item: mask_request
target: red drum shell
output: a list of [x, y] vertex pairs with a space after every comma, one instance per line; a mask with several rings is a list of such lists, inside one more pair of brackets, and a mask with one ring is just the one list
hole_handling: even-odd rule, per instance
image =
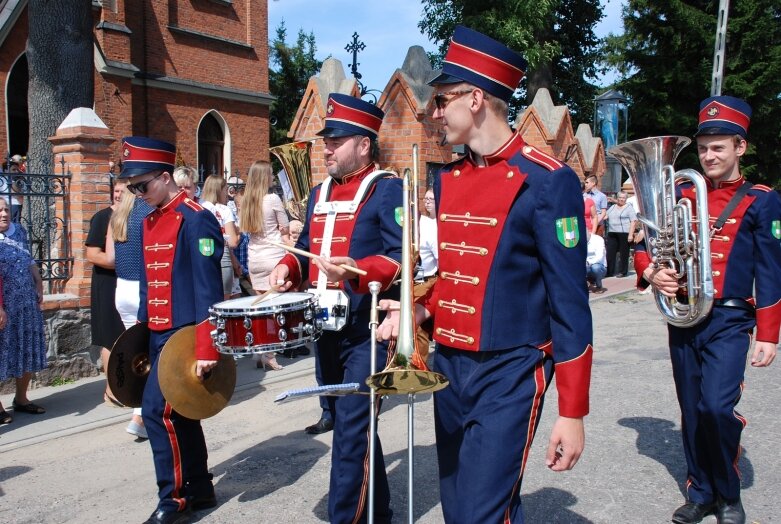
[[245, 355], [270, 352], [302, 346], [319, 338], [321, 329], [315, 315], [317, 303], [316, 296], [310, 293], [293, 292], [271, 295], [257, 304], [252, 304], [257, 297], [244, 297], [217, 303], [210, 308], [210, 322], [217, 328], [211, 332], [215, 346], [220, 353]]

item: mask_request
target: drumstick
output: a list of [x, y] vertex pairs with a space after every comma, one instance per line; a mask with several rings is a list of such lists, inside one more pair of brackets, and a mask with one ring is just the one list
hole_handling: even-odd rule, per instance
[[[296, 254], [310, 258], [317, 258], [318, 256], [314, 254], [279, 242], [273, 241], [267, 241], [268, 243], [273, 245], [279, 247]], [[355, 273], [359, 275], [366, 276], [367, 272], [361, 269], [345, 264], [339, 264], [339, 267], [351, 272]]]
[[251, 303], [251, 306], [253, 306], [264, 300], [266, 298], [273, 292], [277, 291], [278, 290], [273, 287], [271, 288], [260, 295]]

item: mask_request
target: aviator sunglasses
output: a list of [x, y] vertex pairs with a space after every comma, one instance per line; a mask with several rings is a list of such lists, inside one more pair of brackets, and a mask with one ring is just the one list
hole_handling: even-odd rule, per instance
[[434, 100], [435, 105], [438, 110], [444, 110], [447, 105], [454, 99], [465, 94], [470, 93], [474, 90], [472, 88], [467, 90], [462, 90], [442, 92], [435, 95]]
[[135, 195], [142, 193], [146, 193], [148, 188], [148, 184], [166, 172], [164, 171], [158, 173], [151, 178], [145, 181], [126, 185], [128, 190]]

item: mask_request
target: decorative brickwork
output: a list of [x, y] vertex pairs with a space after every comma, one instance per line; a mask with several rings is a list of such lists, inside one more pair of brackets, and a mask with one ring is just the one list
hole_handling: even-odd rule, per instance
[[[379, 135], [380, 157], [378, 162], [381, 168], [392, 168], [401, 172], [412, 167], [412, 146], [417, 143], [419, 151], [418, 173], [420, 188], [425, 187], [427, 167], [443, 164], [454, 158], [453, 147], [441, 145], [442, 137], [441, 126], [432, 118], [433, 110], [431, 98], [432, 88], [425, 83], [435, 75], [422, 47], [414, 46], [409, 50], [403, 66], [393, 73], [376, 104], [386, 113]], [[581, 124], [575, 134], [567, 106], [554, 106], [547, 90], [540, 89], [530, 107], [518, 116], [514, 125], [520, 130], [527, 142], [570, 165], [582, 178], [594, 174], [601, 178], [605, 171], [605, 154], [601, 139], [593, 136], [587, 124]], [[358, 91], [354, 80], [346, 78], [341, 62], [330, 59], [325, 61], [320, 74], [311, 78], [288, 135], [293, 140], [314, 140], [311, 155], [313, 185], [322, 182], [326, 176], [322, 141], [316, 139], [316, 133], [322, 129], [328, 93], [335, 92], [356, 95]]]

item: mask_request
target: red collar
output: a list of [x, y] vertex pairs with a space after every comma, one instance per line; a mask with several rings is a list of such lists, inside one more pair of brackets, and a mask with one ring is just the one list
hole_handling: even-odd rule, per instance
[[159, 207], [156, 212], [161, 215], [172, 211], [186, 199], [186, 195], [184, 191], [180, 190], [171, 200], [162, 206]]
[[343, 176], [341, 179], [333, 179], [333, 183], [342, 185], [347, 184], [355, 180], [361, 180], [367, 175], [375, 170], [375, 167], [373, 163], [369, 163], [369, 164]]
[[488, 155], [483, 156], [483, 160], [487, 166], [499, 163], [508, 160], [516, 154], [526, 143], [518, 132], [512, 134], [509, 140], [496, 151]]
[[737, 179], [733, 180], [720, 182], [716, 185], [713, 184], [710, 179], [707, 179], [711, 188], [722, 189], [736, 189], [743, 185], [746, 181], [742, 175], [737, 178]]

